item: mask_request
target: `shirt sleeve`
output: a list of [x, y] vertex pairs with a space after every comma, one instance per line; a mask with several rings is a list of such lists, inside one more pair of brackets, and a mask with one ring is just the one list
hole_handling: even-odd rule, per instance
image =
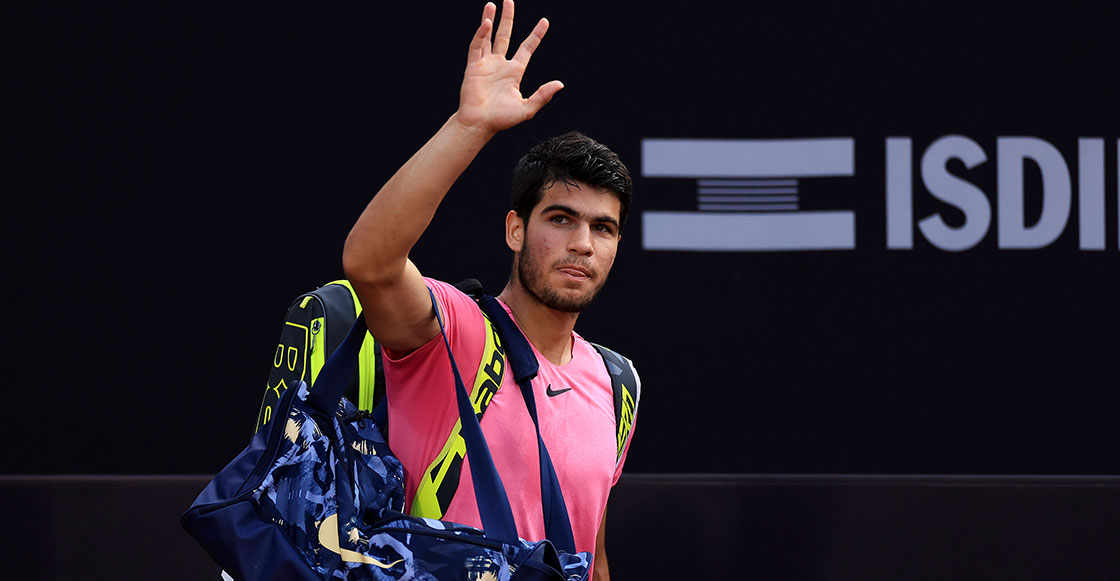
[[[482, 315], [474, 300], [450, 284], [435, 279], [425, 278], [425, 283], [434, 296], [442, 317], [444, 330], [451, 345], [453, 353], [470, 353], [477, 342], [471, 340], [482, 326]], [[446, 349], [440, 348], [443, 341], [439, 334], [412, 353], [400, 356], [386, 349], [384, 354], [389, 364], [401, 364], [412, 358], [412, 354], [421, 352], [425, 355], [434, 350], [444, 353]], [[457, 356], [456, 361], [462, 372], [462, 363]], [[415, 359], [424, 359], [427, 357], [418, 357]]]

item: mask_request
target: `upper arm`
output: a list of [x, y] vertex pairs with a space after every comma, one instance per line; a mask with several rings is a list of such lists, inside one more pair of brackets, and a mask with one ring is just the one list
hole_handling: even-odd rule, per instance
[[395, 277], [389, 277], [376, 281], [350, 280], [362, 306], [363, 316], [370, 331], [382, 345], [398, 356], [403, 356], [420, 347], [439, 334], [439, 329], [428, 288], [422, 275], [410, 260], [406, 260], [401, 273]]

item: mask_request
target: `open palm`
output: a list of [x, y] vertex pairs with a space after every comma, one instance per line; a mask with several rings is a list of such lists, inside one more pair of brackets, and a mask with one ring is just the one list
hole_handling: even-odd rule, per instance
[[542, 17], [511, 59], [506, 58], [513, 26], [514, 0], [505, 0], [499, 25], [492, 43], [490, 39], [496, 8], [493, 3], [487, 3], [483, 11], [482, 21], [470, 45], [467, 64], [461, 89], [458, 116], [465, 125], [485, 130], [492, 133], [506, 129], [533, 117], [564, 86], [558, 81], [552, 81], [543, 85], [527, 98], [522, 96], [520, 84], [529, 61], [548, 29], [548, 21]]

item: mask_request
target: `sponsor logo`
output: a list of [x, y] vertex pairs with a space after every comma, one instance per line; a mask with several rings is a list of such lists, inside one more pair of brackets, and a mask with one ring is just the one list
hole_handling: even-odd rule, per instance
[[623, 383], [622, 388], [623, 408], [620, 417], [620, 424], [617, 435], [617, 455], [620, 459], [624, 449], [627, 438], [632, 428], [632, 421], [636, 404], [633, 397]]
[[642, 140], [642, 173], [644, 177], [697, 179], [697, 212], [642, 212], [643, 248], [651, 250], [740, 251], [810, 250], [842, 250], [855, 248], [855, 211], [803, 211], [799, 209], [799, 187], [801, 179], [854, 176], [854, 138], [823, 138], [819, 139], [751, 140], [649, 139]]
[[[980, 244], [994, 227], [999, 249], [1037, 249], [1053, 244], [1073, 224], [1077, 224], [1079, 249], [1093, 251], [1106, 250], [1106, 140], [1102, 138], [1077, 138], [1076, 161], [1069, 163], [1055, 145], [1036, 137], [996, 137], [994, 154], [995, 194], [957, 174], [994, 160], [975, 140], [959, 134], [940, 137], [916, 155], [910, 137], [887, 137], [885, 145], [885, 179], [886, 235], [886, 248], [894, 250], [913, 249], [915, 233], [937, 249], [956, 252], [970, 249]], [[800, 203], [800, 184], [805, 180], [855, 176], [855, 139], [850, 137], [763, 140], [642, 139], [642, 177], [696, 179], [696, 211], [643, 211], [643, 249], [670, 251], [773, 251], [852, 250], [856, 249], [855, 210], [806, 211]], [[937, 210], [916, 217], [914, 200], [925, 192], [938, 201]], [[1041, 198], [1040, 212], [1027, 202], [1027, 186]], [[1120, 183], [1120, 144], [1117, 140], [1116, 173]], [[1116, 222], [1120, 226], [1120, 189], [1118, 185]]]
[[[921, 183], [931, 196], [963, 214], [963, 222], [952, 226], [939, 211], [916, 220], [918, 233], [934, 247], [948, 251], [964, 251], [977, 246], [987, 235], [995, 219], [998, 247], [1002, 249], [1034, 249], [1049, 246], [1064, 232], [1071, 221], [1074, 206], [1070, 167], [1057, 148], [1045, 140], [1033, 137], [997, 137], [995, 150], [996, 188], [994, 201], [977, 185], [950, 171], [950, 164], [962, 164], [968, 171], [990, 161], [988, 153], [972, 138], [950, 134], [933, 141], [921, 154], [919, 168]], [[1077, 143], [1077, 218], [1080, 250], [1104, 250], [1106, 225], [1105, 196], [1105, 140], [1101, 138], [1078, 138]], [[913, 245], [915, 218], [913, 210], [914, 188], [912, 140], [906, 137], [886, 138], [886, 187], [887, 247], [891, 249], [911, 249]], [[1028, 172], [1041, 180], [1041, 213], [1028, 224], [1025, 198]], [[1033, 177], [1031, 185], [1037, 185], [1038, 179]]]
[[550, 383], [545, 390], [548, 397], [554, 397], [571, 390], [573, 388], [568, 388], [557, 390], [553, 390]]
[[[374, 558], [352, 550], [341, 548], [340, 544], [338, 526], [338, 514], [332, 514], [321, 522], [319, 526], [318, 540], [323, 548], [341, 556], [343, 562], [354, 563], [371, 564], [382, 569], [389, 569], [404, 561], [404, 558], [391, 563], [385, 563]], [[356, 529], [351, 530], [356, 533]]]

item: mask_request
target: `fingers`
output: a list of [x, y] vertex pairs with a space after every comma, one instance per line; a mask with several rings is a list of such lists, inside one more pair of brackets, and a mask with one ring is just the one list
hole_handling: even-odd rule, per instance
[[493, 20], [496, 11], [496, 7], [493, 3], [489, 2], [484, 6], [482, 17], [482, 21], [473, 38], [470, 45], [468, 55], [468, 62], [480, 59], [491, 54], [491, 49], [490, 36], [493, 26]]
[[554, 80], [547, 83], [538, 88], [527, 100], [530, 112], [529, 118], [533, 116], [551, 100], [564, 86], [562, 82], [558, 80]]
[[514, 17], [514, 0], [504, 0], [501, 16], [495, 37], [492, 52], [503, 57], [506, 55], [511, 40]]
[[496, 5], [492, 2], [487, 2], [484, 7], [482, 18], [483, 21], [488, 20], [493, 21], [495, 17], [496, 13]]
[[539, 45], [548, 30], [549, 24], [548, 19], [542, 18], [537, 24], [529, 35], [522, 43], [512, 60], [517, 62], [523, 66], [527, 65], [533, 53]]

